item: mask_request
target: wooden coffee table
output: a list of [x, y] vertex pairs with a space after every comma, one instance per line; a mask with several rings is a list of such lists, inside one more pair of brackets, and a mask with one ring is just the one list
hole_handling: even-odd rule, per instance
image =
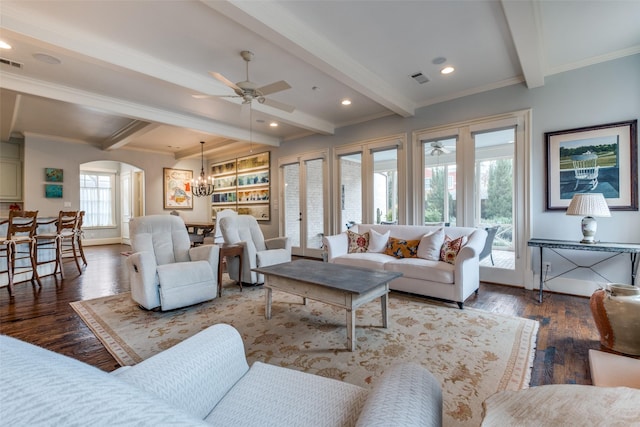
[[305, 306], [308, 298], [346, 309], [347, 347], [349, 351], [353, 351], [356, 346], [355, 337], [355, 310], [363, 304], [380, 297], [383, 323], [385, 329], [388, 325], [388, 316], [387, 312], [388, 302], [389, 282], [398, 277], [402, 276], [402, 273], [368, 269], [309, 260], [297, 260], [292, 262], [251, 269], [265, 276], [265, 315], [266, 319], [271, 319], [272, 290], [277, 290], [303, 297], [303, 302]]

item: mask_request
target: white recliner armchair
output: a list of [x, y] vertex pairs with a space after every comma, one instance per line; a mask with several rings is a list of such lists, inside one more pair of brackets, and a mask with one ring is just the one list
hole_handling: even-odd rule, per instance
[[132, 219], [130, 223], [130, 240], [133, 254], [128, 257], [126, 261], [129, 271], [132, 299], [144, 308], [149, 310], [159, 307], [164, 311], [191, 305], [213, 299], [217, 296], [217, 275], [219, 259], [219, 247], [212, 245], [204, 245], [191, 248], [189, 236], [183, 220], [179, 216], [167, 215], [151, 215]]
[[225, 243], [230, 244], [244, 243], [242, 273], [241, 278], [239, 272], [239, 260], [235, 257], [227, 260], [227, 268], [230, 278], [233, 280], [251, 284], [264, 284], [264, 276], [250, 270], [257, 267], [263, 267], [291, 261], [291, 245], [288, 237], [278, 237], [265, 240], [262, 232], [255, 218], [250, 215], [237, 215], [220, 219], [220, 227]]

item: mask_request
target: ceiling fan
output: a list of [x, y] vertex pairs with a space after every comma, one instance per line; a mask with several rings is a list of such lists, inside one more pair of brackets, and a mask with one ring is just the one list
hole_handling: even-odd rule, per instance
[[445, 145], [441, 142], [443, 141], [432, 141], [431, 144], [432, 149], [430, 153], [433, 157], [433, 155], [447, 154], [451, 153], [451, 150], [455, 149], [455, 145], [454, 147], [445, 147]]
[[246, 63], [246, 80], [236, 83], [232, 82], [221, 74], [216, 72], [209, 72], [212, 76], [235, 91], [235, 95], [219, 95], [219, 97], [225, 97], [242, 98], [242, 104], [251, 104], [254, 99], [259, 103], [267, 105], [290, 113], [296, 109], [293, 106], [267, 98], [266, 96], [285, 90], [292, 88], [287, 82], [283, 80], [260, 87], [249, 79], [249, 63], [255, 55], [251, 52], [246, 50], [239, 53]]

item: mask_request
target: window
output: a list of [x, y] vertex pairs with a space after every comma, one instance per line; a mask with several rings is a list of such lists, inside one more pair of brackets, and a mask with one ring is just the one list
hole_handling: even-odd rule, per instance
[[107, 172], [81, 171], [80, 178], [80, 208], [85, 211], [84, 227], [100, 227], [115, 226], [115, 172]]
[[335, 210], [338, 221], [337, 225], [342, 232], [354, 224], [406, 223], [406, 176], [401, 171], [405, 170], [405, 156], [403, 148], [405, 142], [405, 135], [399, 134], [372, 140], [364, 141], [335, 148], [335, 159], [338, 171], [338, 179], [335, 190], [337, 205]]

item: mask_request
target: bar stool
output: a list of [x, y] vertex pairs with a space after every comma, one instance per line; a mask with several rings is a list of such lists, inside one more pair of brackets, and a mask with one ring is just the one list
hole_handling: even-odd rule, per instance
[[[78, 250], [83, 261], [84, 266], [88, 265], [87, 264], [82, 244], [82, 240], [84, 236], [82, 228], [85, 212], [84, 210], [78, 212], [78, 217], [74, 234], [75, 234], [75, 243]], [[75, 251], [74, 249], [74, 257], [75, 255]]]
[[[35, 257], [37, 266], [55, 262], [55, 268], [51, 274], [55, 276], [59, 269], [61, 278], [64, 279], [63, 260], [66, 254], [71, 253], [80, 274], [82, 274], [81, 268], [78, 262], [78, 256], [75, 248], [76, 230], [78, 219], [78, 211], [60, 211], [57, 219], [42, 224], [48, 224], [55, 223], [56, 227], [56, 232], [35, 234], [36, 248], [36, 252]], [[43, 252], [48, 250], [54, 252], [55, 256], [53, 259], [41, 260], [38, 259]]]
[[[7, 233], [5, 237], [0, 238], [0, 258], [6, 258], [6, 269], [1, 270], [0, 273], [8, 273], [8, 290], [11, 297], [13, 295], [14, 279], [17, 274], [21, 274], [31, 271], [31, 282], [37, 281], [38, 285], [41, 286], [40, 280], [37, 270], [37, 264], [35, 258], [35, 239], [34, 237], [37, 225], [37, 217], [38, 211], [10, 211], [7, 223]], [[22, 260], [30, 260], [30, 267], [24, 266]]]

